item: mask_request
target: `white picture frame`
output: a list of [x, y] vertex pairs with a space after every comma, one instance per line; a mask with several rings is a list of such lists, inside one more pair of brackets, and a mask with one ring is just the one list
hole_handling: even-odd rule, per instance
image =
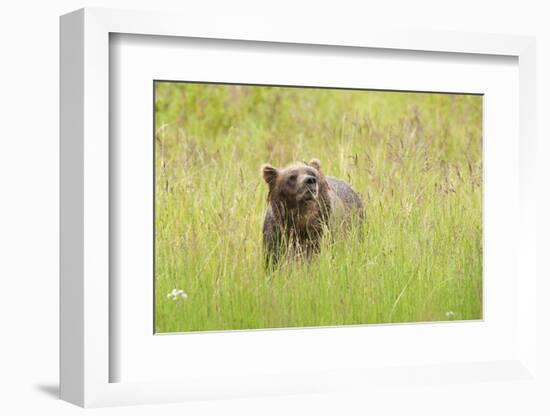
[[[109, 200], [110, 179], [109, 136], [109, 36], [114, 33], [267, 42], [279, 42], [283, 44], [328, 45], [339, 47], [373, 48], [463, 54], [503, 55], [517, 58], [519, 67], [519, 176], [518, 271], [521, 275], [517, 295], [518, 353], [504, 360], [456, 364], [444, 363], [415, 370], [420, 380], [433, 380], [435, 375], [476, 383], [484, 378], [472, 377], [473, 371], [505, 374], [506, 380], [537, 382], [536, 340], [536, 305], [534, 169], [535, 115], [535, 40], [529, 37], [457, 33], [385, 32], [362, 30], [358, 32], [335, 33], [295, 30], [251, 22], [249, 27], [240, 26], [238, 33], [229, 21], [220, 20], [207, 27], [198, 19], [185, 15], [100, 9], [83, 9], [61, 17], [61, 351], [61, 398], [82, 407], [192, 400], [198, 398], [216, 398], [288, 393], [320, 392], [402, 381], [411, 377], [409, 371], [392, 368], [371, 369], [368, 373], [343, 368], [334, 370], [321, 377], [316, 372], [240, 379], [238, 383], [226, 374], [214, 379], [211, 374], [181, 381], [111, 382], [110, 365], [119, 358], [110, 348], [110, 274], [109, 243], [111, 222]], [[353, 338], [353, 331], [346, 336]]]

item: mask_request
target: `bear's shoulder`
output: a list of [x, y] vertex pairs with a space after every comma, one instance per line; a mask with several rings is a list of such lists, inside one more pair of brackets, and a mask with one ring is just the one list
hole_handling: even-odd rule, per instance
[[340, 179], [330, 176], [326, 176], [326, 179], [333, 194], [333, 198], [335, 197], [348, 207], [362, 209], [363, 205], [362, 201], [360, 197], [353, 189], [350, 184]]

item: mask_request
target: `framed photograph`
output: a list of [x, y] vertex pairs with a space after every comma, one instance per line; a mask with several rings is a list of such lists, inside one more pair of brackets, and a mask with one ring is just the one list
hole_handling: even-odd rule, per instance
[[535, 51], [533, 38], [500, 35], [367, 32], [354, 35], [251, 26], [235, 34], [229, 22], [207, 27], [187, 16], [154, 13], [85, 9], [61, 17], [61, 398], [81, 406], [94, 406], [385, 388], [419, 383], [428, 387], [448, 383], [537, 383], [536, 344], [534, 175]]

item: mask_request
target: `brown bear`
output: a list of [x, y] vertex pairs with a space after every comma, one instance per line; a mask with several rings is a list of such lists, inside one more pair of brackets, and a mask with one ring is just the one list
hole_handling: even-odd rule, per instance
[[316, 158], [307, 163], [297, 163], [282, 169], [277, 169], [268, 164], [262, 166], [261, 170], [263, 178], [269, 186], [268, 197], [268, 206], [263, 225], [263, 241], [267, 267], [273, 266], [278, 263], [282, 255], [310, 257], [314, 253], [319, 251], [321, 238], [326, 227], [334, 227], [341, 224], [350, 224], [353, 217], [363, 218], [364, 212], [362, 200], [349, 184], [339, 179], [324, 175], [321, 169], [320, 163]]

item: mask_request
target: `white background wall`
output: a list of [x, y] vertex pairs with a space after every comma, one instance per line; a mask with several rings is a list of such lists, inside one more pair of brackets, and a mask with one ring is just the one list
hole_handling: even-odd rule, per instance
[[[212, 12], [237, 21], [242, 15], [280, 22], [281, 26], [323, 24], [329, 32], [348, 25], [369, 27], [377, 25], [447, 30], [536, 35], [538, 44], [538, 108], [540, 213], [547, 215], [550, 207], [549, 190], [550, 129], [546, 120], [550, 112], [550, 14], [544, 1], [466, 0], [456, 1], [402, 0], [309, 2], [287, 1], [179, 1], [157, 0], [67, 1], [5, 0], [0, 9], [0, 187], [0, 325], [0, 414], [74, 414], [82, 411], [56, 399], [58, 378], [58, 63], [58, 16], [83, 6], [184, 11], [206, 19]], [[189, 403], [185, 404], [93, 410], [100, 414], [245, 414], [377, 414], [437, 414], [550, 414], [548, 407], [542, 408], [529, 398], [539, 393], [527, 391], [522, 395], [515, 394], [514, 388], [503, 385], [481, 391], [476, 387], [457, 385], [455, 394], [428, 395], [420, 388], [396, 395], [390, 390], [382, 397], [361, 396], [345, 393], [323, 395]], [[547, 258], [550, 247], [548, 243], [549, 220], [539, 215], [539, 242], [539, 274], [550, 276]], [[544, 283], [538, 290], [550, 293], [550, 285]], [[541, 333], [548, 348], [550, 335]], [[540, 311], [547, 314], [550, 308], [543, 304]]]

